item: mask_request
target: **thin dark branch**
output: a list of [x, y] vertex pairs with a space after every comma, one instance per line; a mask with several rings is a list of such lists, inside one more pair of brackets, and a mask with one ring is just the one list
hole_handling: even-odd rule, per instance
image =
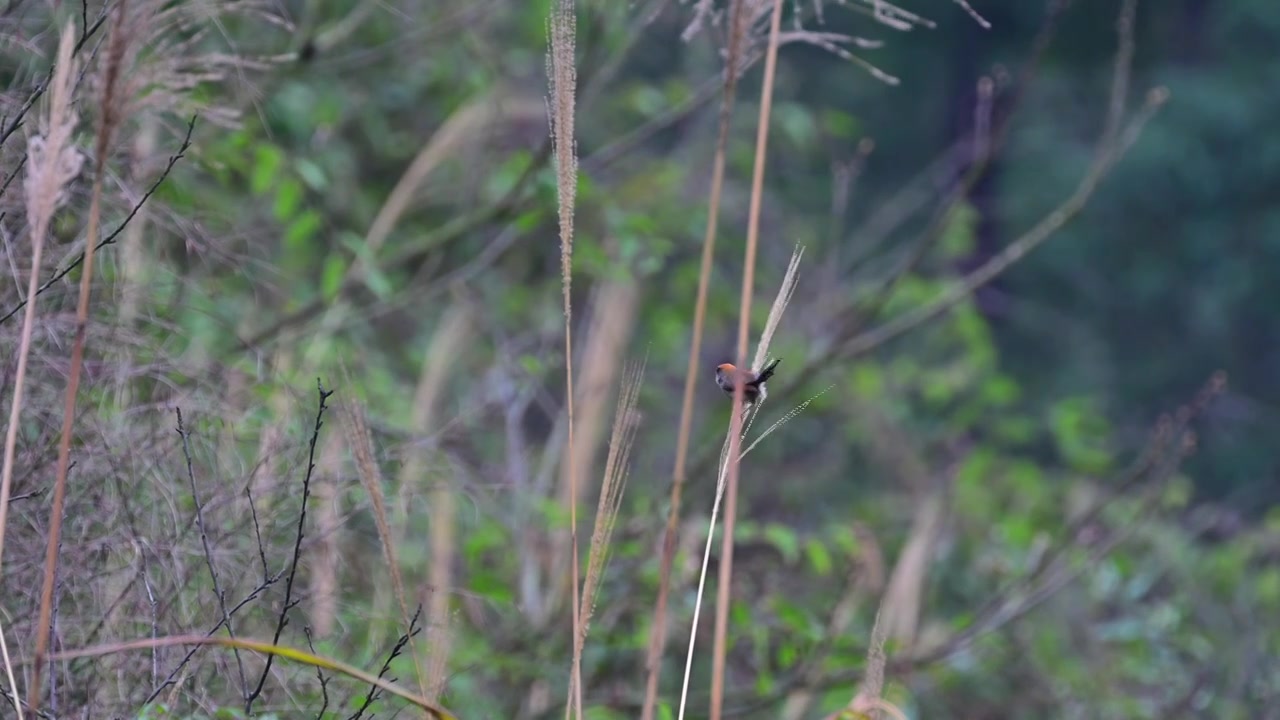
[[0, 198], [2, 198], [12, 182], [20, 173], [28, 160], [28, 155], [24, 153], [12, 173], [7, 177], [2, 185], [0, 185]]
[[[272, 645], [278, 644], [282, 633], [287, 624], [289, 611], [299, 602], [292, 597], [294, 584], [304, 536], [307, 505], [309, 499], [311, 482], [315, 467], [315, 454], [324, 414], [327, 409], [326, 401], [334, 392], [324, 390], [321, 380], [317, 379], [317, 385], [319, 402], [312, 435], [310, 439], [308, 465], [303, 479], [302, 496], [292, 560], [286, 579], [285, 595], [281, 608], [273, 638]], [[251, 714], [253, 703], [261, 694], [273, 663], [275, 655], [268, 655], [257, 686], [245, 701], [245, 714]]]
[[[322, 697], [322, 706], [318, 711], [316, 716], [317, 720], [323, 720], [330, 701], [327, 687], [328, 679], [318, 666], [316, 672], [321, 687]], [[304, 630], [309, 649], [313, 655], [317, 654], [314, 645], [311, 629], [308, 625]]]
[[[7, 140], [23, 123], [26, 115], [48, 88], [56, 70], [56, 66], [51, 66], [42, 82], [36, 87], [15, 116], [5, 125], [0, 130], [0, 147], [4, 144]], [[107, 4], [96, 20], [91, 26], [87, 24], [87, 15], [84, 15], [84, 29], [79, 40], [73, 48], [72, 56], [79, 52], [90, 37], [100, 29], [106, 18], [111, 5]], [[82, 8], [82, 16], [88, 9]]]
[[[194, 114], [189, 122], [183, 142], [177, 152], [170, 157], [164, 170], [143, 196], [134, 206], [125, 219], [109, 234], [96, 244], [95, 250], [114, 243], [120, 234], [169, 175], [175, 165], [185, 154], [191, 145], [191, 139], [197, 117]], [[58, 271], [37, 289], [36, 296], [42, 293], [77, 267], [83, 262], [84, 256], [83, 251], [64, 268]], [[0, 320], [0, 324], [5, 323], [24, 307], [31, 298], [27, 298], [14, 305]]]
[[[202, 646], [194, 644], [184, 657], [167, 676], [164, 682], [157, 686], [144, 702], [144, 705], [153, 701], [161, 692], [175, 683], [178, 676]], [[237, 612], [259, 597], [261, 593], [280, 580], [283, 575], [283, 571], [267, 579], [261, 584], [255, 588], [238, 603], [229, 609], [228, 615], [234, 617]], [[210, 637], [219, 631], [224, 625], [224, 620], [219, 620], [210, 630], [205, 633], [205, 637]]]
[[270, 575], [259, 523], [253, 498], [250, 487], [245, 487], [245, 493], [249, 506], [260, 558], [262, 564], [264, 581], [268, 579]]
[[[397, 641], [379, 672], [378, 676], [381, 680], [390, 670], [390, 665], [401, 653], [411, 638], [417, 635], [421, 630], [418, 623], [422, 609], [421, 603], [419, 604], [410, 622], [408, 630]], [[371, 686], [362, 704], [353, 714], [349, 716], [347, 720], [359, 720], [372, 703], [376, 701], [380, 693], [376, 686]]]
[[[203, 516], [203, 509], [199, 496], [194, 475], [192, 459], [189, 444], [189, 434], [184, 425], [180, 407], [175, 409], [177, 420], [177, 431], [182, 439], [182, 448], [191, 489], [197, 524], [208, 569], [210, 573], [213, 588], [228, 636], [234, 639], [235, 635], [226, 604], [225, 594], [221, 587], [216, 570]], [[248, 698], [248, 682], [244, 670], [243, 661], [238, 649], [233, 649], [241, 685], [242, 697]]]
[[12, 496], [9, 499], [10, 504], [16, 501], [28, 499], [34, 497], [38, 497], [44, 494], [45, 490], [44, 488], [32, 492], [20, 495]]

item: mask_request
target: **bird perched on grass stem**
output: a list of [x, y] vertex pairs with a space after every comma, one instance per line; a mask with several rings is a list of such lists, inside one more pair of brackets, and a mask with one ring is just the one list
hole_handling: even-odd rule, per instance
[[737, 383], [742, 382], [744, 403], [749, 405], [766, 396], [764, 384], [773, 374], [781, 359], [776, 359], [758, 373], [747, 370], [742, 370], [729, 363], [720, 364], [716, 369], [716, 381], [720, 388], [732, 397]]

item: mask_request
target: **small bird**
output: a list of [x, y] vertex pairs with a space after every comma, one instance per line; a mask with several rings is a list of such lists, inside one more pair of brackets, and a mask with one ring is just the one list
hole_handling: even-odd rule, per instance
[[749, 405], [766, 396], [766, 391], [763, 384], [772, 376], [781, 359], [776, 359], [757, 374], [747, 370], [741, 370], [729, 363], [720, 364], [716, 369], [716, 381], [720, 388], [732, 397], [737, 382], [742, 381], [744, 403]]

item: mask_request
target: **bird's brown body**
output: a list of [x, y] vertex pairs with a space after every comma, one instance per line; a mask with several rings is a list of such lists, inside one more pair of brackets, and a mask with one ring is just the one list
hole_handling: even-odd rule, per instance
[[716, 370], [716, 381], [720, 388], [732, 397], [738, 383], [742, 383], [744, 403], [750, 405], [766, 395], [764, 384], [772, 375], [780, 360], [778, 359], [768, 365], [758, 373], [747, 370], [740, 369], [729, 363], [720, 364]]

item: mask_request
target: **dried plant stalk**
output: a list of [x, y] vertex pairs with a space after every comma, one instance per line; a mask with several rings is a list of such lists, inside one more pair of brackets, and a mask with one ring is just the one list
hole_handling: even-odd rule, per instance
[[[556, 165], [565, 345], [566, 383], [566, 409], [568, 421], [567, 455], [572, 486], [569, 493], [571, 562], [572, 622], [573, 646], [577, 645], [576, 638], [582, 633], [581, 608], [579, 593], [579, 557], [577, 527], [577, 495], [574, 444], [574, 397], [572, 338], [572, 305], [571, 301], [572, 255], [577, 179], [577, 162], [575, 129], [576, 73], [575, 50], [576, 18], [573, 0], [558, 0], [549, 20], [550, 49], [547, 61], [547, 71], [551, 87], [550, 117]], [[580, 655], [574, 652], [571, 671], [571, 701], [566, 708], [566, 717], [582, 717]]]

